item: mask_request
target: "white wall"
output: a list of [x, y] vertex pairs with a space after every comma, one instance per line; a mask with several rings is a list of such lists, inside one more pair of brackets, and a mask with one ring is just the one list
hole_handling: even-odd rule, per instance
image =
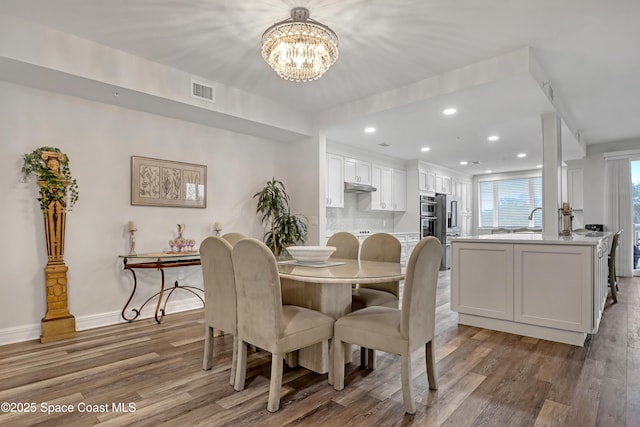
[[[0, 343], [36, 338], [40, 335], [40, 320], [45, 312], [44, 271], [46, 256], [43, 221], [37, 203], [37, 187], [34, 181], [21, 183], [22, 155], [42, 146], [58, 147], [69, 156], [71, 169], [79, 184], [80, 200], [67, 217], [65, 260], [68, 267], [69, 305], [80, 329], [121, 321], [120, 312], [130, 292], [132, 281], [128, 272], [123, 272], [118, 255], [128, 251], [126, 221], [133, 220], [138, 224], [137, 252], [158, 251], [168, 247], [167, 241], [175, 237], [178, 223], [186, 223], [185, 237], [200, 241], [212, 232], [213, 221], [221, 221], [224, 231], [238, 231], [260, 238], [263, 230], [255, 213], [255, 201], [251, 198], [271, 176], [287, 176], [288, 152], [293, 145], [281, 143], [119, 107], [0, 82], [0, 195], [3, 201], [0, 208], [5, 237], [0, 247], [0, 270], [3, 274], [0, 284]], [[132, 155], [203, 164], [208, 166], [207, 209], [130, 206], [130, 159]], [[144, 271], [139, 276], [141, 294], [156, 291], [160, 275], [155, 271]], [[188, 282], [201, 284], [200, 268], [184, 269]], [[195, 305], [184, 293], [176, 296], [175, 307]], [[167, 274], [167, 283], [172, 283], [176, 276], [176, 268]], [[301, 210], [313, 211], [302, 202]], [[151, 309], [143, 315], [151, 315]]]

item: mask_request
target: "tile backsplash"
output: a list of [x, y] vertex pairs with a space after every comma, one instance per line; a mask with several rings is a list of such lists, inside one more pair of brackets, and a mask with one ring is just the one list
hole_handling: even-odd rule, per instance
[[357, 232], [363, 231], [378, 232], [394, 232], [394, 212], [389, 212], [362, 210], [358, 210], [358, 197], [366, 197], [366, 195], [359, 196], [355, 193], [344, 193], [344, 208], [326, 208], [326, 214], [327, 224], [326, 231], [328, 236], [340, 231]]

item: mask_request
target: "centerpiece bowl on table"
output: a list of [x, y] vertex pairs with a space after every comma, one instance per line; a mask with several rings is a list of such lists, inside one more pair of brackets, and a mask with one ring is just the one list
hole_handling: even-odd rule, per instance
[[336, 249], [336, 247], [330, 246], [288, 246], [286, 249], [295, 261], [309, 263], [319, 263], [326, 262]]

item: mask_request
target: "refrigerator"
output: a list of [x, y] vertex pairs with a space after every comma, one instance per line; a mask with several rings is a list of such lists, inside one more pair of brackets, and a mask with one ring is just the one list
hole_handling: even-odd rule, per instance
[[439, 239], [443, 246], [441, 265], [441, 270], [451, 269], [451, 238], [460, 236], [461, 216], [458, 199], [454, 196], [446, 194], [436, 194], [436, 213], [435, 236]]

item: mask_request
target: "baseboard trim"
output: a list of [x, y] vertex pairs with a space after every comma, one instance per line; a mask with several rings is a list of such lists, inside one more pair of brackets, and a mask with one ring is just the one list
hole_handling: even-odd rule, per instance
[[[76, 331], [83, 331], [128, 322], [121, 317], [121, 311], [113, 311], [102, 313], [94, 314], [83, 316], [76, 316]], [[39, 321], [38, 323], [7, 328], [0, 329], [0, 345], [3, 345], [39, 339], [41, 334], [41, 325]], [[202, 308], [202, 303], [198, 298], [194, 297], [181, 300], [171, 300], [166, 309], [166, 314], [176, 313], [186, 311]], [[137, 319], [143, 319], [150, 318], [154, 316], [153, 310], [144, 310], [142, 315]]]

